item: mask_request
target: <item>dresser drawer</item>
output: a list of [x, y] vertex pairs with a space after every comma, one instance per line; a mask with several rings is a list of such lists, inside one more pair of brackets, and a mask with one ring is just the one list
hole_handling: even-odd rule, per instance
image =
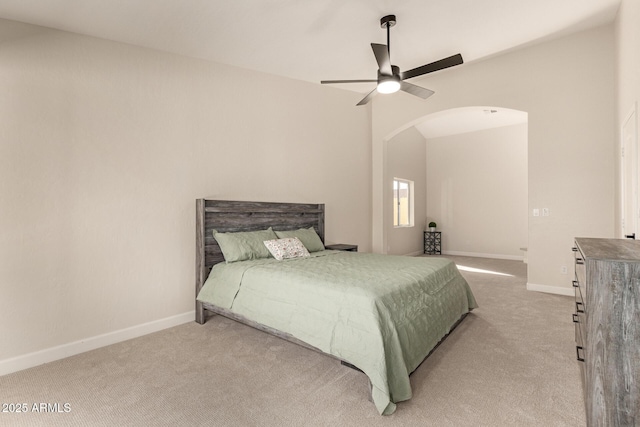
[[[584, 313], [573, 313], [573, 320], [575, 328], [575, 342], [578, 347], [584, 347], [584, 343], [586, 342], [585, 331], [585, 317]], [[584, 351], [581, 351], [580, 354], [581, 358], [584, 358]]]
[[575, 293], [576, 291], [575, 311], [572, 315], [572, 319], [574, 324], [576, 333], [575, 340], [578, 345], [582, 346], [584, 342], [586, 342], [585, 338], [586, 324], [586, 314], [584, 310], [583, 311], [583, 306], [579, 300], [580, 294], [579, 288], [576, 288]]
[[582, 313], [582, 315], [585, 311], [585, 306], [581, 291], [579, 286], [575, 286], [577, 287], [574, 287], [575, 297], [575, 303], [574, 312], [577, 313]]
[[[582, 385], [583, 395], [586, 400], [586, 369], [585, 365], [586, 359], [585, 350], [586, 336], [585, 338], [586, 328], [586, 320], [585, 313], [577, 312], [572, 315], [574, 324], [575, 336], [576, 360], [577, 360], [580, 368], [580, 377]], [[576, 300], [579, 295], [579, 288], [576, 288]]]
[[578, 247], [574, 247], [575, 261], [575, 275], [573, 285], [576, 289], [576, 301], [582, 302], [583, 306], [586, 299], [586, 270], [585, 259]]

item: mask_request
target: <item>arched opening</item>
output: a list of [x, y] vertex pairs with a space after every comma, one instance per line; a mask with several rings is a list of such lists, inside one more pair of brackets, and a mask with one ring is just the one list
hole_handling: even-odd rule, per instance
[[423, 232], [430, 222], [435, 222], [442, 235], [442, 253], [447, 254], [523, 260], [523, 249], [527, 247], [528, 233], [528, 116], [526, 112], [500, 107], [474, 106], [445, 110], [427, 115], [402, 126], [385, 138], [386, 187], [391, 188], [394, 177], [415, 182], [412, 204], [414, 219], [414, 227], [399, 227], [393, 224], [393, 191], [385, 191], [385, 210], [388, 206], [383, 232], [386, 252], [390, 254], [415, 255], [424, 252]]

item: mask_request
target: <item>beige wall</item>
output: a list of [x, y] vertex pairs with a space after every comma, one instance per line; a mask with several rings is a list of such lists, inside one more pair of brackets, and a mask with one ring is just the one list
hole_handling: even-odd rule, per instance
[[616, 58], [617, 72], [616, 76], [617, 90], [617, 105], [616, 124], [618, 147], [616, 151], [616, 181], [617, 187], [616, 196], [616, 231], [620, 230], [621, 211], [620, 206], [620, 156], [618, 155], [620, 147], [620, 130], [623, 122], [635, 107], [636, 111], [636, 122], [640, 113], [638, 103], [640, 97], [640, 2], [636, 0], [622, 0], [615, 26], [616, 52]]
[[427, 215], [430, 221], [435, 221], [442, 234], [442, 251], [448, 254], [514, 259], [522, 259], [523, 253], [520, 249], [527, 246], [527, 123], [449, 136], [427, 139]]
[[571, 266], [573, 238], [577, 236], [610, 237], [614, 235], [615, 103], [615, 47], [613, 26], [609, 25], [529, 47], [418, 79], [414, 83], [433, 89], [437, 93], [425, 102], [402, 93], [375, 99], [372, 108], [373, 182], [373, 250], [384, 253], [386, 216], [382, 207], [389, 196], [385, 186], [387, 140], [397, 132], [428, 114], [452, 108], [482, 105], [493, 105], [527, 112], [529, 120], [528, 149], [528, 166], [529, 174], [528, 207], [548, 207], [552, 216], [532, 218], [529, 208], [528, 253], [528, 277], [530, 289], [571, 293], [571, 276], [561, 273], [561, 266]]
[[326, 241], [358, 244], [363, 251], [370, 250], [371, 160], [369, 109], [354, 108], [359, 94], [78, 35], [0, 20], [0, 315], [0, 364], [6, 359], [190, 312], [194, 306], [195, 199], [202, 197], [244, 200], [326, 203]]
[[392, 186], [392, 181], [394, 177], [406, 179], [414, 181], [414, 227], [393, 227], [392, 203], [387, 204], [388, 214], [391, 219], [386, 225], [388, 234], [387, 253], [401, 255], [423, 253], [423, 232], [425, 228], [426, 210], [426, 173], [425, 164], [426, 142], [423, 136], [414, 126], [395, 136], [389, 143], [388, 150], [388, 179], [387, 186]]

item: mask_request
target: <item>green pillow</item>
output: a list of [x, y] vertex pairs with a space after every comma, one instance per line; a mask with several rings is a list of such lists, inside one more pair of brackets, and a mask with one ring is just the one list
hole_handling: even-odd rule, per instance
[[222, 233], [213, 230], [213, 236], [218, 243], [227, 263], [239, 261], [272, 257], [269, 251], [264, 245], [264, 241], [278, 239], [272, 228], [265, 230], [246, 232]]
[[313, 227], [308, 229], [304, 229], [281, 231], [275, 231], [278, 238], [290, 238], [297, 237], [303, 244], [309, 252], [315, 252], [324, 250], [325, 248], [320, 238]]

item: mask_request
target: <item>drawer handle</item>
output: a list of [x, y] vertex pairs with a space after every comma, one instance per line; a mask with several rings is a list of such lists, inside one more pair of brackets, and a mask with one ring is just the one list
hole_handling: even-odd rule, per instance
[[578, 250], [578, 248], [576, 247], [572, 247], [572, 251], [575, 252], [579, 251]]
[[573, 279], [572, 284], [574, 288], [578, 288], [579, 286], [579, 282], [576, 280], [574, 280]]
[[576, 352], [577, 360], [581, 362], [585, 362], [584, 355], [581, 358], [580, 353], [580, 352], [584, 353], [584, 350], [582, 346], [576, 346]]
[[579, 323], [579, 318], [577, 313], [573, 313], [575, 314], [572, 314], [573, 319], [573, 323]]
[[576, 264], [581, 265], [585, 264], [584, 263], [584, 260], [581, 258], [576, 258]]
[[584, 304], [582, 302], [578, 301], [577, 300], [575, 304], [576, 306], [576, 312], [579, 313], [584, 313]]

